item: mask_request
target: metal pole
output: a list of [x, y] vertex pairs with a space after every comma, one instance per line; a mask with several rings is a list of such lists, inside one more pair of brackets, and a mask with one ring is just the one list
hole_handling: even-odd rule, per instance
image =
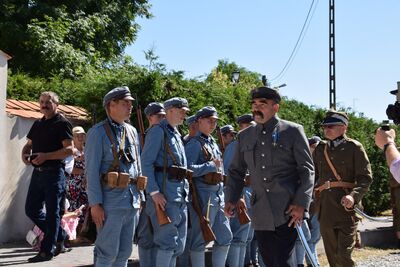
[[329, 11], [329, 108], [332, 109], [336, 109], [336, 86], [335, 65], [335, 21], [334, 10], [335, 12], [334, 4], [335, 0], [330, 0]]

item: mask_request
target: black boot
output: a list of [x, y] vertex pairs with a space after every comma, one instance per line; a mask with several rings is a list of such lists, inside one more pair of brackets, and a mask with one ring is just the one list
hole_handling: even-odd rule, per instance
[[35, 256], [33, 257], [28, 259], [28, 262], [32, 263], [39, 262], [48, 261], [52, 259], [53, 257], [53, 255], [51, 254], [47, 254], [44, 252], [40, 252]]

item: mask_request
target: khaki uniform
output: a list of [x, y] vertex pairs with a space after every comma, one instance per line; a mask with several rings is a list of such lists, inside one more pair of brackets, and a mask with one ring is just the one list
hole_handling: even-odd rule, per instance
[[372, 179], [371, 167], [366, 153], [361, 143], [349, 138], [345, 137], [336, 146], [328, 145], [327, 141], [320, 142], [314, 152], [314, 159], [316, 174], [317, 188], [328, 181], [333, 182], [337, 181], [326, 160], [324, 154], [324, 150], [327, 145], [328, 155], [337, 172], [342, 179], [342, 182], [354, 183], [354, 188], [332, 188], [321, 191], [316, 201], [316, 212], [318, 215], [325, 249], [330, 266], [341, 266], [345, 267], [354, 266], [354, 262], [351, 258], [351, 254], [354, 247], [357, 224], [357, 219], [354, 211], [347, 211], [341, 204], [341, 198], [349, 193], [354, 199], [356, 204], [360, 204], [362, 197], [367, 191]]
[[392, 210], [393, 216], [393, 227], [396, 232], [400, 232], [400, 183], [399, 183], [395, 180], [391, 174], [390, 173], [390, 178], [389, 182], [391, 198], [391, 200], [390, 198]]

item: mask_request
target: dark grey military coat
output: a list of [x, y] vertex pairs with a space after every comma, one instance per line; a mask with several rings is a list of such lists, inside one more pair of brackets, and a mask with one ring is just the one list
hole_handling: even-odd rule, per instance
[[290, 204], [300, 205], [308, 210], [311, 200], [314, 182], [314, 168], [306, 137], [302, 126], [288, 121], [282, 120], [277, 117], [274, 117], [265, 124], [259, 124], [246, 128], [238, 134], [236, 150], [228, 172], [227, 195], [227, 201], [236, 203], [240, 196], [244, 183], [243, 179], [248, 169], [251, 179], [251, 187], [253, 191], [251, 202], [253, 212], [252, 221], [255, 230], [275, 230], [276, 227], [288, 222], [290, 216], [285, 213]]

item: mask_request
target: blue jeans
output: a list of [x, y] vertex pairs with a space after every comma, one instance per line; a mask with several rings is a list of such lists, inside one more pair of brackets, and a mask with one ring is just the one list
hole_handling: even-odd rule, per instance
[[[65, 231], [63, 231], [60, 224], [62, 213], [64, 210], [65, 190], [65, 180], [64, 169], [60, 167], [54, 167], [54, 169], [48, 169], [40, 171], [35, 169], [33, 172], [27, 195], [25, 206], [25, 214], [44, 232], [44, 238], [41, 245], [41, 252], [45, 252], [47, 254], [54, 254], [54, 251], [56, 243], [64, 240], [66, 235]], [[45, 210], [44, 212], [43, 205], [45, 203]]]
[[102, 228], [97, 229], [97, 238], [95, 242], [94, 255], [96, 267], [126, 267], [129, 258], [132, 252], [133, 236], [138, 220], [137, 214], [138, 210], [132, 207], [133, 208], [105, 208], [105, 220]]

